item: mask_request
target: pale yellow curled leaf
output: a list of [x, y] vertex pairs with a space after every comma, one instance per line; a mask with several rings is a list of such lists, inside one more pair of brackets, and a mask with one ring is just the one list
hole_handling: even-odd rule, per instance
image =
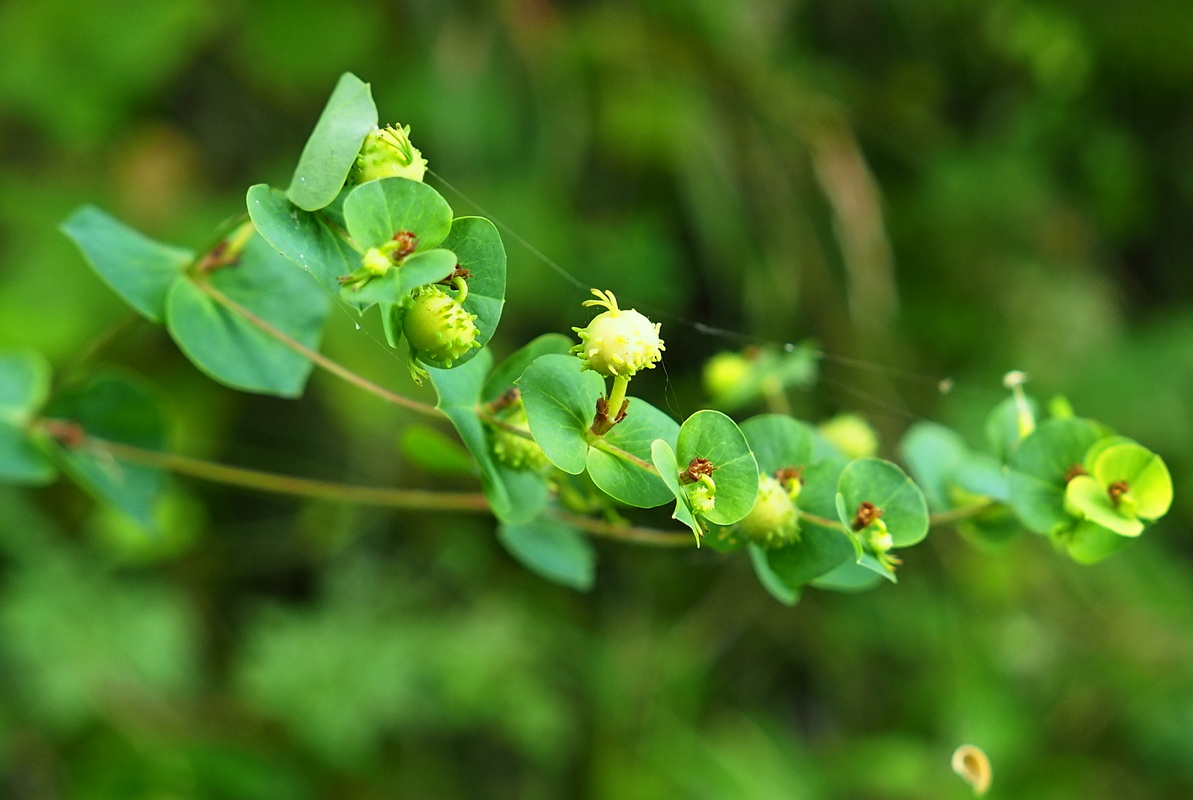
[[951, 764], [953, 771], [969, 784], [973, 789], [976, 796], [984, 796], [989, 789], [992, 779], [992, 772], [989, 760], [984, 752], [979, 748], [973, 745], [966, 744], [959, 747], [953, 753]]

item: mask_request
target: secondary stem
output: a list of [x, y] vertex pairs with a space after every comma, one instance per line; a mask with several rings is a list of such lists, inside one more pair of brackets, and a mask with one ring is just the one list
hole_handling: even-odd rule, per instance
[[433, 406], [416, 401], [388, 390], [306, 346], [279, 330], [257, 315], [242, 306], [214, 287], [207, 280], [198, 280], [196, 285], [218, 303], [292, 350], [309, 359], [316, 365], [351, 384], [388, 402], [421, 414], [438, 417], [443, 413]]
[[[455, 493], [358, 486], [303, 478], [221, 464], [191, 457], [145, 449], [122, 443], [91, 437], [73, 423], [56, 420], [42, 420], [40, 426], [66, 446], [92, 449], [131, 463], [160, 469], [219, 484], [285, 495], [420, 511], [445, 511], [490, 513], [490, 506], [482, 493]], [[666, 547], [689, 547], [693, 540], [686, 534], [608, 522], [565, 511], [555, 511], [551, 515], [567, 524], [596, 536], [637, 544]]]

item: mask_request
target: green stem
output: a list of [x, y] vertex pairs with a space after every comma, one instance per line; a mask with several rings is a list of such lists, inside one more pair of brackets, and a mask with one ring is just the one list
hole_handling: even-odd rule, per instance
[[[360, 486], [315, 480], [226, 465], [190, 457], [140, 448], [122, 443], [88, 436], [73, 424], [56, 420], [42, 420], [38, 425], [67, 446], [92, 449], [121, 460], [219, 484], [284, 495], [419, 511], [442, 511], [490, 513], [490, 506], [482, 493], [455, 493]], [[564, 511], [555, 511], [551, 514], [561, 521], [595, 536], [636, 544], [665, 547], [686, 547], [692, 545], [692, 538], [686, 534], [608, 522]]]
[[608, 399], [608, 412], [610, 419], [616, 419], [625, 400], [630, 379], [628, 376], [623, 376], [619, 375], [614, 377], [613, 389]]
[[197, 280], [196, 285], [218, 303], [295, 352], [311, 360], [314, 364], [347, 382], [390, 403], [424, 415], [440, 417], [443, 413], [433, 406], [416, 401], [390, 391], [354, 372], [301, 343], [279, 330], [214, 287], [207, 280]]
[[955, 522], [973, 517], [996, 506], [998, 502], [992, 499], [988, 499], [971, 505], [935, 513], [929, 515], [930, 525], [947, 525]]

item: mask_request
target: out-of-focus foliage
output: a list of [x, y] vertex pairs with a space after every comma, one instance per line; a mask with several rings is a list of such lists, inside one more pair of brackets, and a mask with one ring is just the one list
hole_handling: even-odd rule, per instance
[[[148, 375], [183, 422], [169, 437], [174, 449], [238, 464], [355, 483], [473, 489], [470, 479], [428, 473], [398, 448], [409, 418], [319, 374], [300, 402], [235, 394], [195, 371], [164, 334], [127, 314], [55, 228], [76, 205], [93, 202], [155, 238], [201, 248], [256, 182], [282, 186], [338, 74], [348, 69], [371, 81], [383, 122], [406, 123], [457, 214], [480, 208], [511, 228], [506, 314], [493, 345], [501, 356], [544, 331], [569, 331], [590, 285], [606, 287], [663, 322], [667, 364], [636, 382], [652, 404], [682, 419], [698, 407], [701, 364], [718, 351], [815, 338], [824, 380], [796, 398], [795, 413], [813, 420], [859, 410], [877, 423], [882, 456], [919, 417], [948, 421], [977, 445], [1003, 371], [1026, 369], [1037, 397], [1063, 392], [1078, 410], [1155, 449], [1171, 467], [1178, 498], [1193, 489], [1193, 356], [1193, 200], [1192, 7], [1183, 2], [796, 2], [792, 0], [604, 2], [262, 2], [124, 1], [9, 3], [0, 8], [0, 345], [34, 346], [53, 361], [57, 395], [70, 394], [105, 364]], [[743, 797], [886, 798], [965, 797], [948, 757], [961, 742], [978, 743], [994, 763], [993, 797], [1171, 798], [1193, 794], [1193, 613], [1188, 510], [1179, 506], [1148, 536], [1096, 568], [1073, 566], [1033, 536], [975, 545], [943, 531], [899, 556], [911, 565], [898, 584], [855, 596], [807, 594], [794, 609], [773, 603], [743, 565], [726, 570], [708, 550], [690, 556], [601, 544], [595, 589], [582, 597], [529, 576], [507, 555], [486, 518], [380, 512], [175, 482], [158, 540], [66, 484], [0, 496], [0, 794], [17, 798]], [[389, 386], [407, 380], [381, 333], [333, 309], [324, 339], [330, 355]], [[559, 263], [583, 285], [561, 278], [532, 247]]]

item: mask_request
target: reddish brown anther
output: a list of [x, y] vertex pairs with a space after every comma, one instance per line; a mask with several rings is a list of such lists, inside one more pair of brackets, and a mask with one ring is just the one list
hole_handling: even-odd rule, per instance
[[1129, 486], [1127, 482], [1121, 480], [1111, 483], [1108, 487], [1108, 494], [1113, 504], [1117, 507], [1121, 497], [1129, 491]]
[[466, 281], [472, 279], [472, 274], [470, 270], [462, 267], [458, 262], [456, 266], [451, 274], [437, 282], [440, 284], [447, 285], [451, 285], [453, 280], [457, 278], [460, 278]]
[[221, 240], [194, 266], [195, 271], [201, 274], [209, 273], [221, 269], [234, 266], [239, 262], [239, 255], [228, 255], [229, 244], [228, 240]]
[[1088, 474], [1081, 464], [1073, 464], [1066, 472], [1064, 476], [1064, 481], [1066, 485], [1074, 478], [1081, 475], [1086, 475]]
[[789, 466], [781, 468], [774, 473], [774, 478], [783, 486], [788, 487], [797, 481], [801, 486], [806, 482], [802, 477], [803, 465], [797, 466]]
[[488, 404], [488, 410], [493, 413], [499, 412], [514, 405], [520, 401], [520, 390], [516, 387], [511, 386], [507, 389], [499, 396]]
[[851, 525], [853, 531], [860, 531], [867, 527], [880, 518], [885, 511], [868, 501], [864, 501], [859, 504], [854, 520]]
[[397, 242], [398, 246], [392, 251], [391, 255], [392, 259], [397, 263], [414, 252], [418, 245], [418, 236], [414, 233], [410, 231], [399, 231], [393, 236], [393, 241]]
[[692, 484], [698, 482], [701, 476], [706, 475], [711, 477], [713, 473], [718, 467], [709, 460], [702, 457], [694, 457], [689, 463], [686, 469], [680, 474], [679, 479], [681, 484]]
[[64, 420], [45, 420], [42, 425], [43, 429], [52, 437], [65, 447], [72, 448], [80, 447], [86, 443], [87, 436], [83, 427], [76, 422]]

